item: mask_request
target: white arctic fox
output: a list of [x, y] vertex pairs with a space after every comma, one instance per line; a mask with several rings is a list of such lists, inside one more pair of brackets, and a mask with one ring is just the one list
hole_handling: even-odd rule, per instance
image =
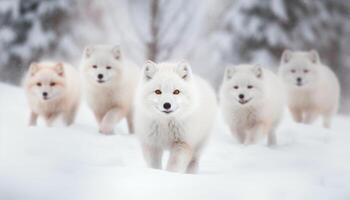
[[293, 52], [287, 49], [282, 55], [279, 73], [286, 83], [288, 95], [288, 105], [295, 121], [306, 123], [311, 123], [319, 116], [323, 116], [323, 126], [329, 128], [331, 124], [331, 117], [337, 112], [340, 95], [340, 86], [337, 77], [329, 68], [321, 63], [318, 53], [314, 50], [307, 52]]
[[275, 145], [276, 143], [275, 129], [282, 117], [285, 103], [285, 98], [283, 84], [275, 74], [270, 71], [259, 66], [249, 65], [240, 65], [233, 67], [226, 67], [224, 78], [220, 92], [220, 102], [223, 115], [226, 122], [229, 126], [232, 134], [237, 137], [238, 141], [243, 144], [252, 144], [256, 142], [259, 137], [268, 135], [268, 145]]
[[45, 120], [47, 125], [51, 126], [54, 121], [59, 115], [63, 115], [63, 118], [66, 125], [69, 125], [73, 123], [80, 101], [80, 83], [78, 71], [69, 65], [58, 62], [42, 62], [38, 63], [32, 63], [26, 76], [24, 82], [24, 86], [31, 111], [31, 115], [29, 125], [36, 126], [38, 116], [42, 116]]
[[140, 75], [137, 67], [124, 60], [119, 46], [97, 45], [85, 48], [81, 66], [84, 79], [84, 86], [88, 104], [92, 110], [99, 125], [99, 131], [104, 134], [109, 134], [113, 132], [114, 125], [119, 122], [122, 118], [127, 117], [129, 132], [133, 134], [132, 111], [133, 113], [132, 104], [135, 90], [137, 86]]
[[135, 132], [139, 136], [142, 146], [145, 159], [149, 167], [162, 169], [162, 156], [164, 150], [170, 150], [170, 155], [167, 166], [167, 170], [183, 173], [195, 173], [197, 169], [200, 153], [206, 140], [210, 134], [216, 116], [217, 104], [215, 94], [213, 90], [208, 83], [199, 77], [192, 74], [190, 66], [186, 62], [172, 63], [155, 63], [151, 61], [147, 61], [144, 67], [143, 77], [136, 93], [135, 102]]

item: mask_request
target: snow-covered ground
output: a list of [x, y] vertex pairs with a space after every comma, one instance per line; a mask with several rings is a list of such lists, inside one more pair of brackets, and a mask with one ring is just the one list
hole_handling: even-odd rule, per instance
[[350, 118], [342, 116], [337, 117], [331, 130], [325, 130], [318, 125], [310, 126], [293, 123], [287, 115], [278, 133], [279, 146], [271, 149], [262, 144], [250, 146], [238, 145], [229, 134], [219, 117], [214, 131], [200, 163], [200, 170], [198, 175], [178, 174], [149, 169], [145, 167], [138, 142], [135, 137], [127, 134], [125, 122], [116, 127], [117, 135], [107, 136], [99, 134], [92, 115], [85, 105], [81, 107], [76, 124], [71, 127], [64, 127], [59, 124], [52, 128], [43, 126], [27, 128], [28, 110], [23, 92], [18, 88], [0, 84], [0, 200], [70, 200], [161, 199], [219, 199], [300, 200], [350, 200]]

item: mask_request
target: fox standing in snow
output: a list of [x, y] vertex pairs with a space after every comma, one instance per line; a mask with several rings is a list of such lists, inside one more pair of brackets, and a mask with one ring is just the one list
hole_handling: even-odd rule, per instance
[[71, 125], [74, 121], [75, 117], [80, 101], [80, 88], [79, 73], [71, 66], [67, 64], [52, 62], [42, 62], [38, 63], [32, 63], [30, 66], [24, 81], [24, 85], [31, 112], [29, 125], [36, 126], [38, 116], [43, 116], [48, 126], [51, 126], [53, 122], [58, 116], [62, 114], [66, 125]]
[[136, 133], [140, 139], [142, 145], [144, 157], [149, 167], [160, 169], [162, 168], [162, 155], [165, 150], [170, 150], [170, 155], [167, 166], [167, 170], [184, 173], [195, 173], [198, 167], [199, 157], [204, 144], [210, 133], [215, 119], [217, 106], [215, 93], [207, 82], [200, 78], [192, 74], [190, 66], [186, 62], [174, 63], [155, 63], [148, 60], [144, 67], [142, 80], [139, 85], [136, 95], [135, 102], [135, 127]]
[[113, 133], [113, 128], [115, 124], [119, 122], [122, 118], [127, 117], [129, 132], [133, 133], [132, 113], [133, 113], [132, 105], [134, 94], [139, 78], [139, 69], [135, 66], [125, 61], [123, 57], [119, 46], [97, 45], [95, 46], [87, 47], [84, 51], [81, 68], [85, 82], [85, 88], [88, 104], [92, 110], [99, 125], [99, 131], [104, 134], [108, 134]]
[[226, 67], [224, 78], [220, 92], [220, 102], [223, 115], [226, 122], [229, 126], [231, 133], [236, 136], [239, 142], [243, 144], [252, 144], [256, 143], [259, 137], [267, 135], [268, 141], [268, 145], [275, 145], [276, 141], [275, 130], [282, 117], [285, 103], [283, 84], [275, 74], [270, 71], [259, 66], [249, 65], [240, 65], [233, 67]]
[[289, 50], [285, 50], [282, 56], [280, 69], [279, 71], [280, 75], [286, 83], [288, 95], [288, 105], [295, 121], [305, 123], [312, 123], [317, 117], [322, 116], [323, 118], [323, 126], [328, 129], [331, 125], [331, 117], [337, 112], [340, 95], [340, 86], [336, 75], [326, 66], [321, 63], [318, 52], [314, 50], [307, 52], [293, 52]]

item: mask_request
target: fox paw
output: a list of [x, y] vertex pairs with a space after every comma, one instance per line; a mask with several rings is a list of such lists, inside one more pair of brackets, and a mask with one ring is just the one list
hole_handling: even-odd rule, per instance
[[102, 126], [99, 128], [99, 132], [102, 134], [109, 135], [114, 134], [113, 128], [108, 126]]

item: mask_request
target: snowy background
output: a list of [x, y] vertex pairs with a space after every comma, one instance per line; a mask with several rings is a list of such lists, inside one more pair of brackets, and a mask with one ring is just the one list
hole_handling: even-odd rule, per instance
[[[45, 200], [146, 199], [239, 199], [294, 200], [327, 199], [350, 200], [350, 118], [346, 115], [350, 114], [350, 1], [345, 0], [157, 0], [0, 0], [0, 200]], [[341, 81], [342, 95], [341, 115], [337, 116], [332, 130], [325, 130], [318, 125], [310, 126], [294, 124], [287, 113], [278, 134], [279, 146], [271, 149], [262, 144], [248, 147], [237, 145], [228, 132], [219, 116], [209, 144], [203, 156], [199, 175], [181, 175], [145, 168], [139, 145], [134, 137], [126, 134], [125, 121], [116, 128], [118, 134], [107, 137], [97, 133], [97, 128], [91, 113], [84, 104], [81, 108], [76, 124], [68, 130], [59, 124], [51, 129], [43, 127], [27, 128], [28, 111], [23, 92], [17, 87], [30, 62], [42, 59], [54, 59], [67, 61], [77, 66], [85, 46], [97, 43], [121, 44], [125, 55], [140, 66], [147, 58], [156, 61], [187, 59], [193, 65], [194, 72], [208, 79], [216, 89], [220, 84], [225, 66], [229, 63], [259, 63], [275, 71], [278, 67], [281, 54], [284, 49], [303, 50], [317, 49], [320, 53], [321, 59], [335, 71]]]

